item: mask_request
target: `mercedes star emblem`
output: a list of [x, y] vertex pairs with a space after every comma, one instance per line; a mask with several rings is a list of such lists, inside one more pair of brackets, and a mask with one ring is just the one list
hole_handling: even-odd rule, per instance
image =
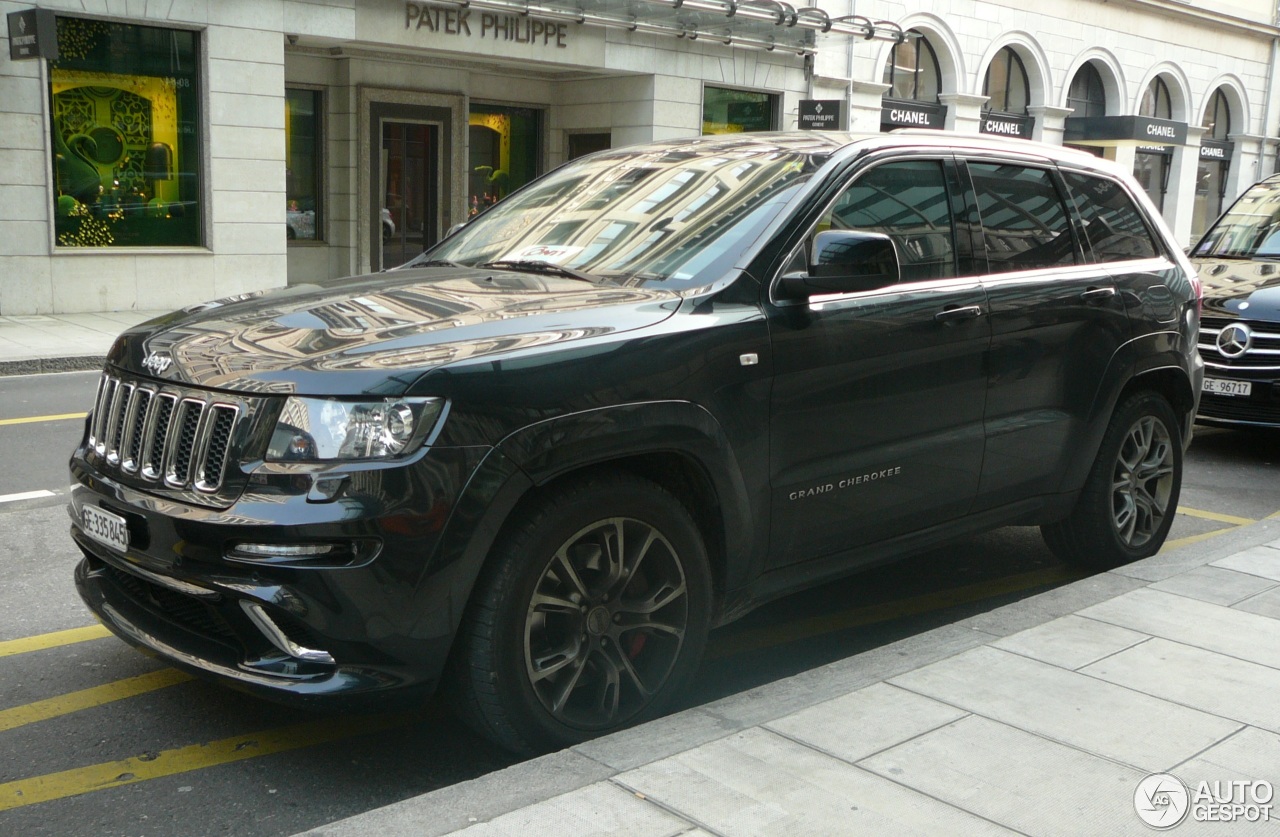
[[1231, 324], [1221, 330], [1216, 339], [1216, 347], [1220, 354], [1227, 358], [1237, 358], [1245, 354], [1250, 348], [1252, 341], [1252, 333], [1248, 326], [1241, 324]]

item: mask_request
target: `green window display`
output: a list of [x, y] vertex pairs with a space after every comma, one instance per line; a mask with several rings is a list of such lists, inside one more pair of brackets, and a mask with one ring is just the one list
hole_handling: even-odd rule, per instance
[[709, 135], [776, 130], [777, 95], [710, 86], [705, 86], [703, 98], [703, 135]]
[[53, 170], [56, 191], [55, 236], [57, 247], [106, 247], [195, 246], [202, 244], [197, 36], [195, 32], [61, 17], [56, 20], [60, 58], [49, 63]]
[[318, 90], [287, 88], [285, 92], [286, 174], [286, 235], [289, 240], [321, 240], [322, 221], [320, 193], [320, 134], [322, 95]]
[[469, 214], [474, 215], [537, 177], [540, 172], [541, 111], [535, 109], [505, 106], [473, 104], [469, 113]]

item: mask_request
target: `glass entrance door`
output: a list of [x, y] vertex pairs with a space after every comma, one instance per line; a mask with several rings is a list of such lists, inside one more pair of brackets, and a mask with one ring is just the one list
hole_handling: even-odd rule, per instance
[[381, 195], [380, 215], [373, 240], [381, 242], [374, 268], [385, 269], [403, 264], [439, 240], [439, 187], [440, 153], [439, 126], [430, 123], [384, 120], [381, 124]]

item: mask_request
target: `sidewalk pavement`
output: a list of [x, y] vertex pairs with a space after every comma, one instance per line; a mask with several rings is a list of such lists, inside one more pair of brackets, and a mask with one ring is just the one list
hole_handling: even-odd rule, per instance
[[167, 312], [158, 311], [127, 311], [98, 313], [0, 316], [0, 376], [35, 373], [101, 369], [106, 355], [117, 335], [129, 327]]
[[[1280, 835], [1280, 799], [1270, 799], [1280, 779], [1280, 524], [1275, 517], [765, 686], [308, 832], [326, 837], [541, 835], [699, 835], [929, 835], [1144, 835], [1154, 833], [1137, 814], [1135, 794], [1152, 822], [1188, 810], [1176, 834]], [[1145, 779], [1167, 771], [1185, 784], [1185, 796], [1170, 779]]]

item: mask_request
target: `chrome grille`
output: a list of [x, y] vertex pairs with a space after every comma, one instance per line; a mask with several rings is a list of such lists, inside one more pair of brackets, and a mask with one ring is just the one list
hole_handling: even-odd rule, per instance
[[[1280, 369], [1280, 324], [1274, 323], [1224, 319], [1213, 317], [1201, 318], [1198, 347], [1202, 358], [1206, 363], [1216, 367], [1234, 367], [1243, 371]], [[1222, 355], [1217, 348], [1218, 337], [1222, 330], [1233, 323], [1247, 326], [1252, 333], [1251, 343], [1247, 351], [1238, 357], [1228, 358]]]
[[243, 405], [208, 393], [125, 379], [106, 373], [100, 384], [90, 427], [89, 445], [101, 460], [124, 474], [168, 488], [213, 494], [222, 487], [236, 428], [245, 413]]

